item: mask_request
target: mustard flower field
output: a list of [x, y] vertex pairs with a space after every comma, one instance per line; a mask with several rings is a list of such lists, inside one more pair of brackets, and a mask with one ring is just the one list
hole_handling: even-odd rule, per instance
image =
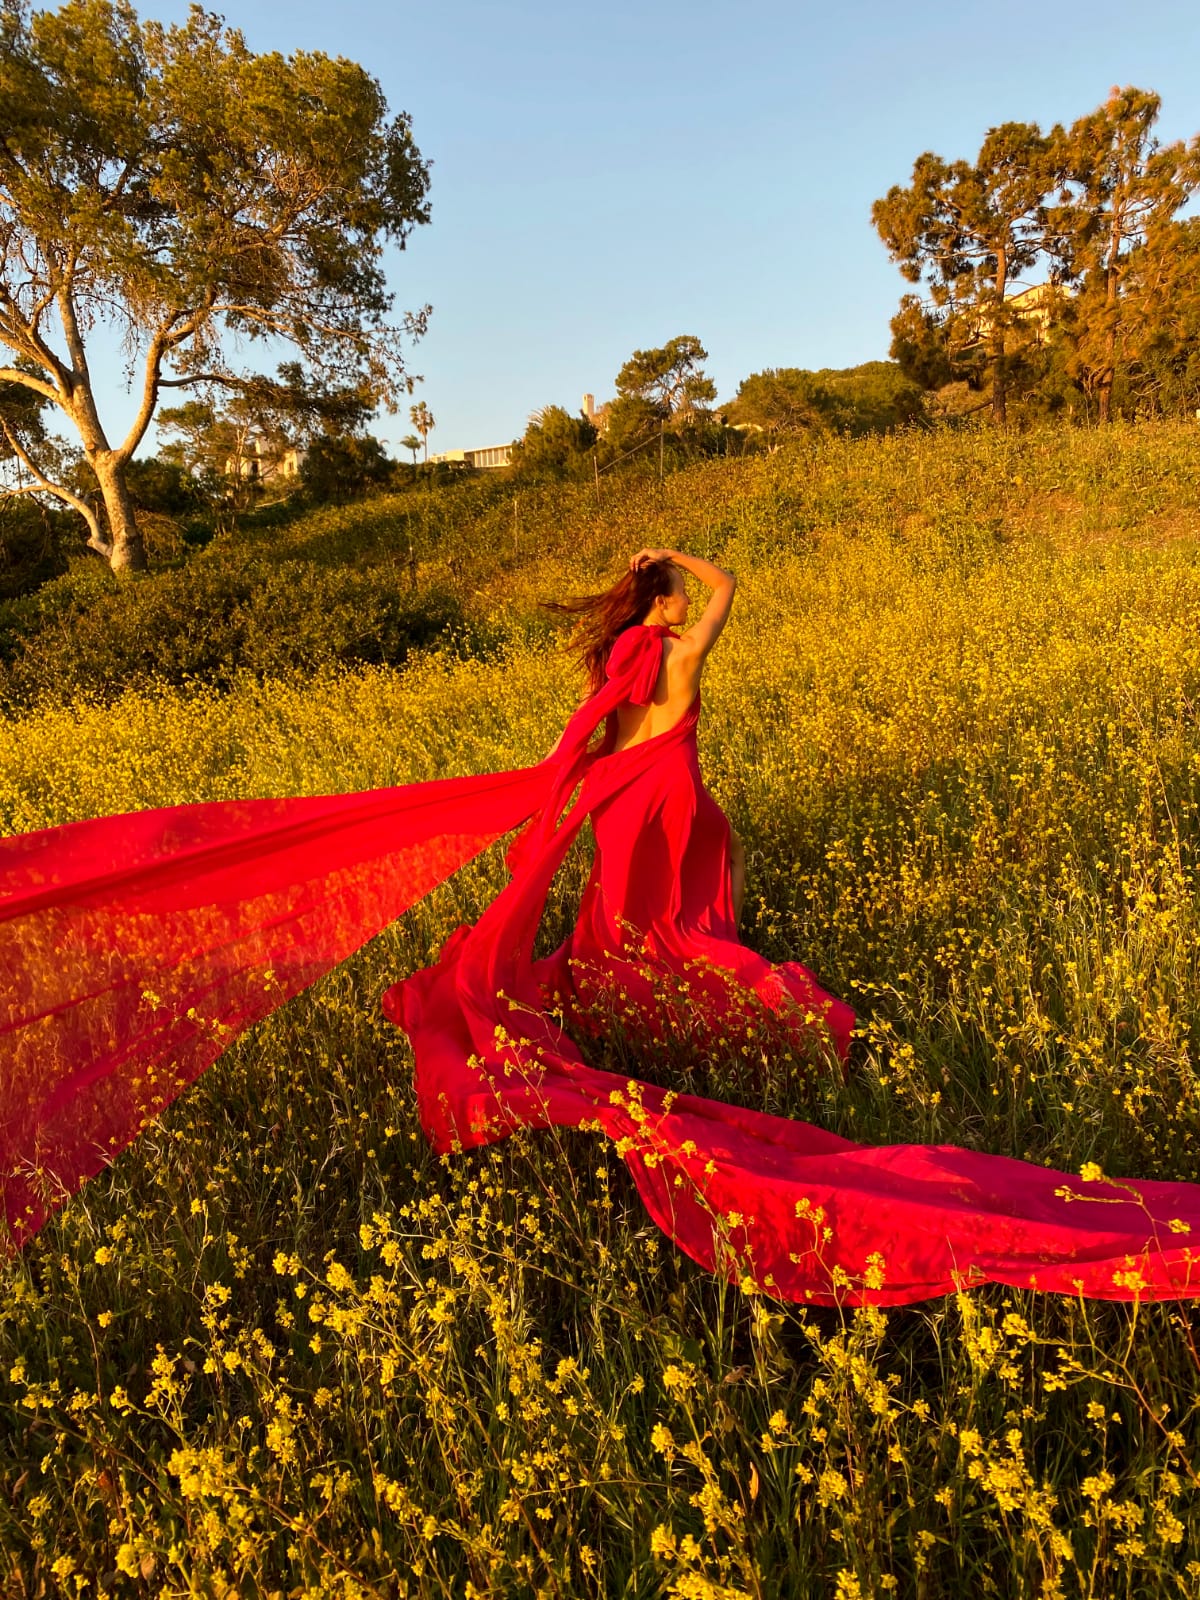
[[[341, 968], [245, 1037], [17, 1256], [0, 1261], [0, 1595], [322, 1600], [662, 1597], [689, 1600], [1195, 1597], [1200, 1591], [1200, 1306], [1098, 1304], [989, 1288], [894, 1311], [796, 1308], [706, 1274], [673, 1250], [643, 1211], [620, 1159], [592, 1134], [540, 1131], [483, 1151], [436, 1158], [418, 1129], [406, 1041], [379, 1013], [379, 993], [480, 911], [504, 880], [498, 847], [444, 885]], [[395, 540], [394, 580], [456, 594], [465, 626], [397, 667], [351, 666], [170, 686], [134, 676], [119, 693], [47, 695], [0, 720], [0, 832], [194, 799], [355, 789], [526, 764], [551, 748], [579, 685], [537, 600], [609, 583], [640, 544], [696, 549], [739, 574], [735, 614], [706, 671], [700, 753], [707, 781], [748, 848], [745, 939], [770, 957], [801, 959], [861, 1014], [844, 1082], [765, 1057], [684, 1051], [644, 1062], [612, 1031], [602, 1065], [824, 1125], [863, 1142], [949, 1142], [1110, 1177], [1200, 1178], [1200, 427], [1166, 424], [1005, 436], [970, 432], [800, 444], [771, 456], [698, 465], [669, 477], [529, 491], [445, 520], [389, 502], [325, 512], [276, 536], [303, 584], [302, 540], [351, 563]], [[542, 936], [562, 937], [587, 864], [575, 854], [563, 872]]]

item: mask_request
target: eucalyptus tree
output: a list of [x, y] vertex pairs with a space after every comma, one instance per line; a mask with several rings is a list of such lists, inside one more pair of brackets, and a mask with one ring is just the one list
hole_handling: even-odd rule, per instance
[[[232, 346], [266, 340], [293, 345], [305, 370], [392, 406], [405, 387], [403, 340], [421, 333], [429, 307], [394, 320], [381, 257], [388, 241], [402, 246], [413, 227], [428, 220], [428, 167], [415, 144], [407, 113], [390, 114], [380, 86], [359, 64], [313, 52], [255, 54], [238, 31], [196, 6], [179, 26], [140, 20], [127, 0], [70, 0], [58, 10], [31, 11], [24, 0], [4, 0], [0, 10], [0, 95], [6, 123], [0, 149], [0, 343], [11, 355], [0, 377], [45, 399], [72, 429], [100, 487], [103, 516], [0, 418], [6, 442], [27, 474], [20, 491], [50, 494], [74, 508], [88, 525], [89, 542], [117, 571], [143, 568], [145, 557], [126, 474], [166, 388], [237, 390], [250, 380], [232, 368]], [[94, 374], [95, 335], [104, 327], [120, 334], [137, 404], [132, 424], [118, 435]]]

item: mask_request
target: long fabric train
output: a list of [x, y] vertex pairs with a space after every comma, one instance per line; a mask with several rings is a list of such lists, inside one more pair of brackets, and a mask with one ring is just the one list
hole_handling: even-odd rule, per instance
[[[655, 1221], [705, 1267], [753, 1280], [779, 1298], [818, 1303], [905, 1303], [982, 1281], [1109, 1299], [1191, 1297], [1200, 1294], [1200, 1185], [1085, 1181], [1018, 1161], [945, 1146], [862, 1147], [810, 1125], [630, 1081], [587, 1066], [563, 1024], [595, 1025], [596, 1007], [619, 1000], [625, 1019], [651, 1036], [684, 1023], [708, 1037], [758, 1029], [787, 1047], [845, 1056], [854, 1016], [796, 962], [772, 966], [738, 942], [730, 895], [728, 822], [702, 785], [695, 747], [699, 700], [671, 731], [614, 753], [612, 720], [598, 747], [588, 741], [621, 702], [648, 703], [661, 665], [663, 627], [632, 627], [616, 641], [606, 685], [577, 711], [552, 754], [532, 768], [333, 797], [211, 803], [98, 819], [0, 841], [0, 1178], [9, 1239], [19, 1245], [85, 1180], [99, 1171], [219, 1055], [233, 1037], [321, 976], [490, 843], [524, 823], [507, 856], [512, 879], [476, 922], [453, 933], [436, 963], [386, 992], [384, 1006], [413, 1042], [420, 1121], [439, 1150], [482, 1144], [524, 1126], [561, 1125], [599, 1131], [616, 1142]], [[576, 925], [559, 951], [535, 961], [534, 942], [552, 880], [587, 817], [598, 847]]]

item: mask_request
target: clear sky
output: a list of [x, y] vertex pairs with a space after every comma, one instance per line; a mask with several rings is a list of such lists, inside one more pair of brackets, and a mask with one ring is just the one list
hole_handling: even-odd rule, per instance
[[[768, 366], [844, 366], [887, 355], [889, 319], [905, 286], [870, 225], [870, 203], [908, 175], [921, 150], [971, 158], [988, 127], [1005, 120], [1069, 121], [1100, 103], [1114, 84], [1135, 84], [1161, 94], [1163, 140], [1200, 133], [1200, 7], [1192, 0], [1089, 0], [912, 6], [892, 0], [615, 0], [430, 0], [419, 6], [400, 0], [233, 0], [220, 10], [254, 49], [316, 49], [361, 61], [381, 82], [391, 107], [411, 112], [417, 146], [432, 160], [431, 219], [389, 263], [398, 308], [433, 303], [430, 331], [412, 352], [411, 369], [425, 377], [417, 392], [438, 419], [430, 450], [498, 444], [520, 434], [532, 409], [553, 402], [577, 411], [584, 390], [609, 398], [617, 369], [632, 351], [686, 332], [703, 340], [720, 398], [731, 398], [743, 376]], [[180, 0], [139, 0], [139, 13], [173, 21], [187, 12]], [[377, 431], [391, 446], [410, 429], [406, 415], [383, 419]]]

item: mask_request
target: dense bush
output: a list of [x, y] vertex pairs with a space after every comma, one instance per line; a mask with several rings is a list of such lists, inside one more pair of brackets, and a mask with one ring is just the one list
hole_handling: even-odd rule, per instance
[[84, 536], [82, 521], [50, 510], [27, 499], [18, 499], [0, 504], [0, 599], [15, 597], [33, 590], [65, 571], [72, 542], [81, 542]]
[[135, 584], [115, 584], [105, 571], [89, 572], [8, 609], [0, 619], [0, 689], [10, 704], [86, 691], [108, 699], [134, 685], [156, 682], [179, 685], [198, 679], [221, 687], [242, 670], [274, 674], [293, 669], [352, 663], [397, 664], [411, 651], [462, 626], [461, 604], [444, 589], [411, 590], [397, 573], [384, 568], [324, 567], [293, 559], [272, 567], [246, 560], [239, 564], [191, 563]]

